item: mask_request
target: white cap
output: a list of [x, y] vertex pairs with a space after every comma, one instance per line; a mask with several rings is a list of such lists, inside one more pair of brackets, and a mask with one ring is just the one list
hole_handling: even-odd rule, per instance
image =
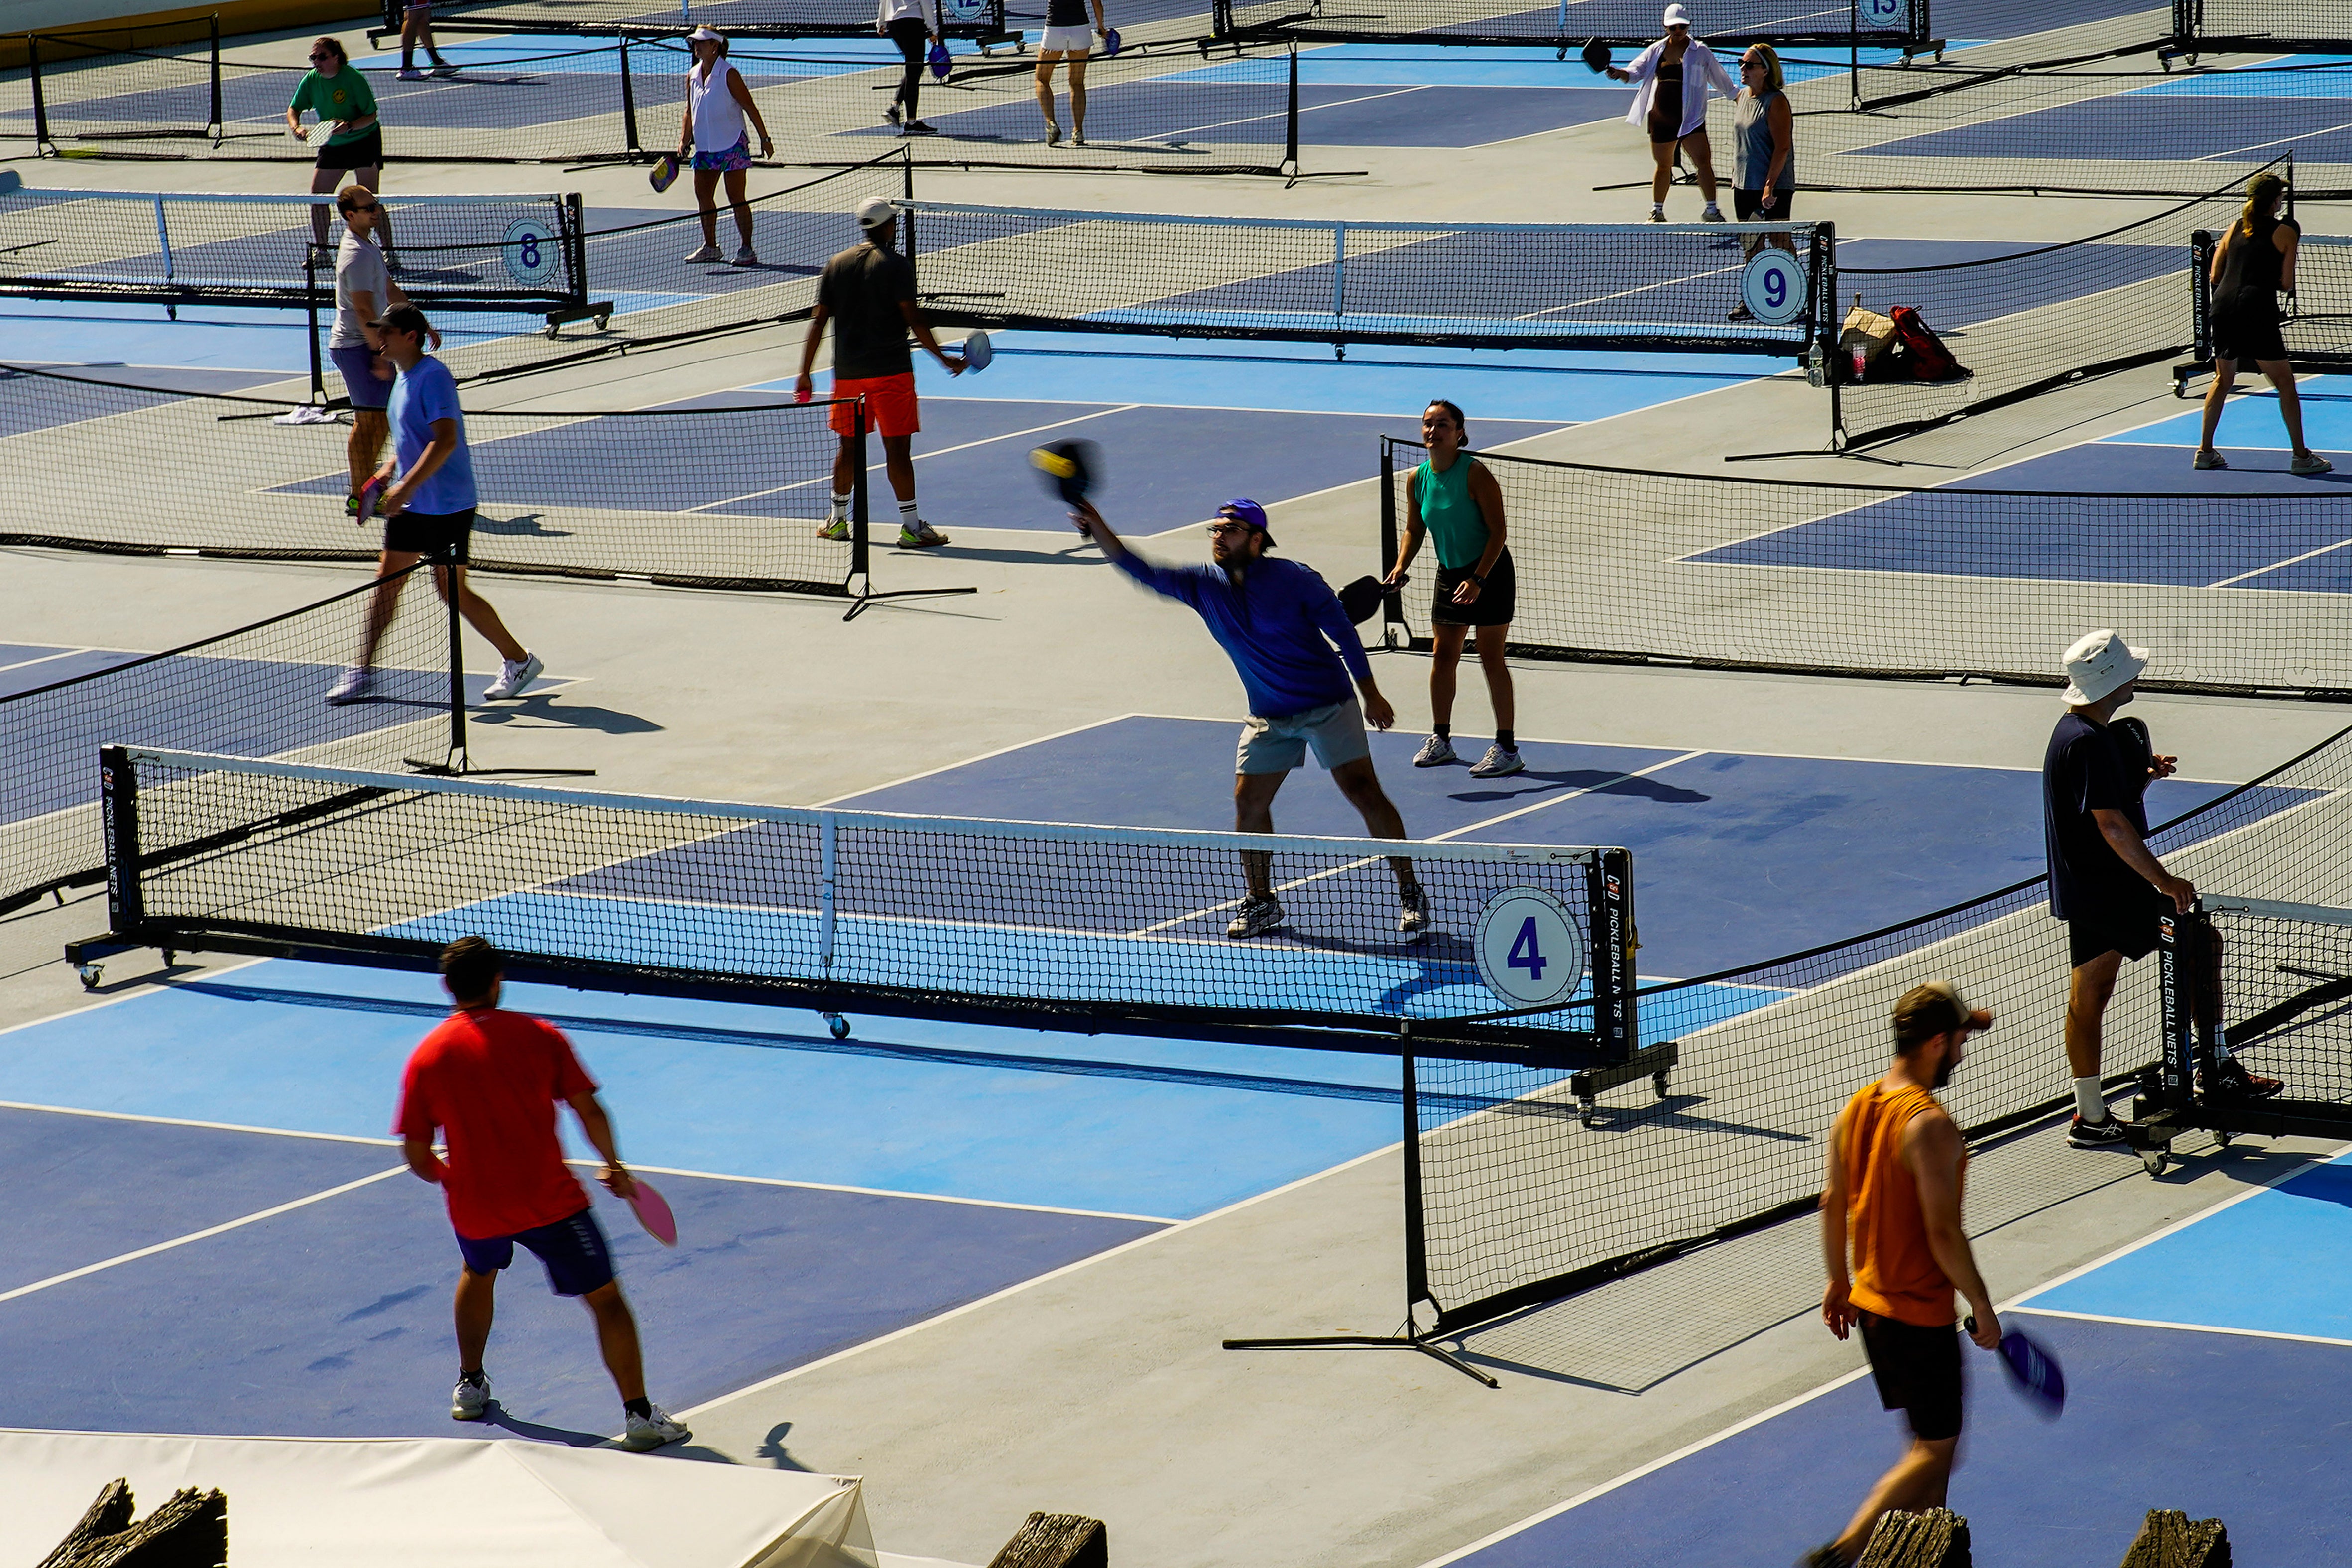
[[888, 198], [876, 195], [862, 200], [855, 210], [856, 217], [862, 228], [873, 228], [894, 220], [898, 215], [897, 210]]
[[2103, 629], [2085, 635], [2067, 650], [2063, 662], [2070, 682], [2063, 696], [2071, 706], [2096, 703], [2137, 678], [2148, 663], [2148, 650], [2129, 646], [2113, 629]]
[[1663, 15], [1662, 25], [1667, 28], [1691, 26], [1689, 16], [1683, 5], [1677, 3], [1667, 5]]
[[705, 24], [698, 27], [688, 37], [689, 41], [703, 41], [724, 42], [723, 35]]

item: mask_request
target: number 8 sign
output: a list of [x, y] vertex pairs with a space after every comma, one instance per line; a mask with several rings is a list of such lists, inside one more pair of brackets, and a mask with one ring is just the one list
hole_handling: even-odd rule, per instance
[[1538, 1006], [1570, 1000], [1581, 985], [1586, 967], [1582, 937], [1568, 908], [1553, 894], [1538, 889], [1518, 886], [1500, 891], [1488, 900], [1479, 917], [1474, 944], [1480, 978], [1496, 995], [1513, 1006]]
[[510, 278], [520, 286], [531, 287], [544, 283], [556, 273], [561, 262], [561, 240], [549, 235], [544, 226], [530, 219], [517, 219], [506, 229], [501, 247], [502, 261]]
[[1759, 252], [1745, 267], [1740, 284], [1742, 301], [1758, 322], [1784, 326], [1804, 310], [1810, 291], [1804, 262], [1788, 252], [1769, 246]]

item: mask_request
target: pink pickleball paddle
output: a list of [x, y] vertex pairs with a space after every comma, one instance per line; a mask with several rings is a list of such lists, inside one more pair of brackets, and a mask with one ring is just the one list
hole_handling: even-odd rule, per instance
[[629, 1202], [642, 1227], [664, 1247], [676, 1247], [677, 1238], [677, 1224], [671, 1208], [659, 1193], [642, 1177], [632, 1173], [633, 1188]]

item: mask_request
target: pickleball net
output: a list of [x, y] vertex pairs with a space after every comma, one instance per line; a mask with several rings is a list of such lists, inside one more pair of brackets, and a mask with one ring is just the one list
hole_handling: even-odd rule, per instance
[[[1814, 1212], [1821, 1190], [1826, 1132], [1845, 1100], [1885, 1070], [1892, 1052], [1891, 1009], [1903, 992], [1929, 979], [1950, 979], [1996, 1016], [1940, 1097], [1973, 1143], [2007, 1134], [2055, 1138], [2073, 1102], [2071, 1072], [2062, 1047], [2070, 959], [2065, 924], [2048, 914], [2046, 879], [2034, 878], [1907, 922], [1759, 964], [1643, 987], [1635, 998], [1643, 1042], [1675, 1041], [1677, 1059], [1662, 1096], [1645, 1079], [1604, 1095], [1588, 1125], [1570, 1075], [1521, 1064], [1457, 1061], [1426, 1050], [1412, 1058], [1418, 1113], [1409, 1147], [1407, 1288], [1449, 1333]], [[2251, 897], [2343, 909], [2352, 904], [2352, 731], [2345, 731], [2245, 784], [2158, 826], [2148, 842], [2175, 875]], [[2127, 964], [2107, 1014], [2105, 1080], [2112, 1090], [2132, 1081], [2162, 1047], [2158, 965]], [[2250, 1066], [2340, 1096], [2352, 1063], [2343, 1051], [2343, 1003], [2333, 1000], [2296, 1015], [2308, 1058], [2251, 1036]], [[2242, 931], [2238, 987], [2249, 1006], [2284, 1002], [2278, 963], [2345, 975], [2341, 927], [2273, 939]], [[1876, 851], [1897, 866], [1907, 847], [1888, 841]], [[2150, 815], [2161, 816], [2164, 785], [2155, 786]], [[2273, 973], [2255, 981], [2243, 968], [2266, 963]]]
[[[1430, 843], [1095, 827], [624, 796], [294, 765], [132, 747], [108, 751], [110, 942], [181, 950], [299, 952], [315, 959], [430, 970], [442, 944], [478, 931], [508, 953], [509, 975], [582, 986], [852, 1012], [1387, 1050], [1406, 1035], [1481, 1055], [1581, 1062], [1624, 1047], [1632, 887], [1624, 852], [1555, 846]], [[1482, 983], [1474, 948], [1481, 910], [1496, 893], [1529, 888], [1550, 897], [1578, 928], [1592, 964], [1563, 971], [1545, 1010], [1515, 1013]], [[1283, 923], [1245, 942], [1226, 933], [1247, 889], [1247, 856], [1264, 855]], [[1429, 897], [1430, 930], [1402, 931], [1397, 854]]]
[[2227, 1047], [2252, 1072], [2280, 1080], [2282, 1103], [2324, 1104], [2352, 1117], [2352, 908], [2214, 894], [2201, 900], [2202, 919], [2220, 940], [2218, 1021]]
[[[1278, 38], [1318, 43], [1405, 43], [1443, 46], [1552, 46], [1566, 55], [1591, 41], [1638, 47], [1660, 37], [1659, 8], [1644, 0], [1595, 0], [1538, 7], [1486, 0], [1382, 0], [1378, 4], [1318, 0], [1214, 0], [1213, 34], [1222, 38]], [[1783, 0], [1729, 0], [1710, 5], [1703, 18], [1706, 41], [1718, 49], [1759, 42], [1792, 45], [1933, 47], [1927, 0], [1852, 0], [1845, 5]]]
[[[2285, 297], [2280, 331], [2291, 363], [2300, 370], [2340, 371], [2352, 366], [2352, 237], [2308, 233], [2298, 239], [2295, 260], [2295, 289]], [[2210, 368], [2214, 360], [2210, 261], [2224, 232], [2200, 231], [2192, 237], [2191, 289], [2196, 336], [2192, 363], [2176, 368], [2177, 384], [2199, 370]], [[2238, 368], [2251, 377], [2255, 368], [2242, 363]]]
[[[874, 10], [858, 0], [721, 0], [698, 7], [649, 5], [646, 0], [438, 0], [433, 19], [436, 34], [546, 34], [589, 37], [683, 37], [703, 24], [723, 30], [731, 40], [874, 37]], [[938, 18], [947, 37], [1006, 40], [1004, 0], [980, 0], [940, 9]], [[398, 37], [404, 22], [405, 0], [384, 0], [379, 37]]]
[[97, 751], [103, 743], [144, 742], [256, 756], [284, 756], [398, 771], [412, 755], [437, 764], [464, 749], [464, 698], [450, 678], [451, 618], [421, 564], [413, 569], [380, 650], [374, 687], [363, 700], [329, 707], [324, 696], [355, 654], [373, 583], [363, 584], [262, 621], [152, 654], [79, 648], [19, 652], [0, 689], [0, 753], [8, 759], [6, 781], [0, 784], [0, 914], [104, 879]]
[[2340, 0], [2321, 0], [2320, 4], [2287, 8], [2262, 5], [2258, 0], [2173, 0], [2173, 49], [2190, 54], [2241, 50], [2352, 53], [2352, 10]]

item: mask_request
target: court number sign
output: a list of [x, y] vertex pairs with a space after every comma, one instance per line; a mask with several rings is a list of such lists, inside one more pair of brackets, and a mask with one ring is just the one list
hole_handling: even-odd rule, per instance
[[1858, 0], [1861, 20], [1869, 27], [1879, 30], [1891, 29], [1905, 21], [1908, 0]]
[[945, 0], [945, 8], [948, 16], [958, 21], [969, 23], [983, 20], [990, 9], [988, 0]]
[[506, 271], [519, 286], [537, 286], [546, 283], [558, 270], [561, 259], [561, 242], [536, 221], [520, 218], [509, 224], [502, 238], [501, 254]]
[[1519, 887], [1501, 890], [1487, 900], [1480, 915], [1474, 942], [1480, 977], [1496, 995], [1510, 1006], [1538, 1006], [1569, 1001], [1582, 984], [1585, 968], [1584, 942], [1570, 910], [1559, 898], [1540, 889]]
[[1809, 278], [1802, 259], [1790, 253], [1768, 246], [1748, 263], [1741, 276], [1741, 299], [1756, 321], [1764, 324], [1785, 325], [1803, 312], [1809, 297]]

